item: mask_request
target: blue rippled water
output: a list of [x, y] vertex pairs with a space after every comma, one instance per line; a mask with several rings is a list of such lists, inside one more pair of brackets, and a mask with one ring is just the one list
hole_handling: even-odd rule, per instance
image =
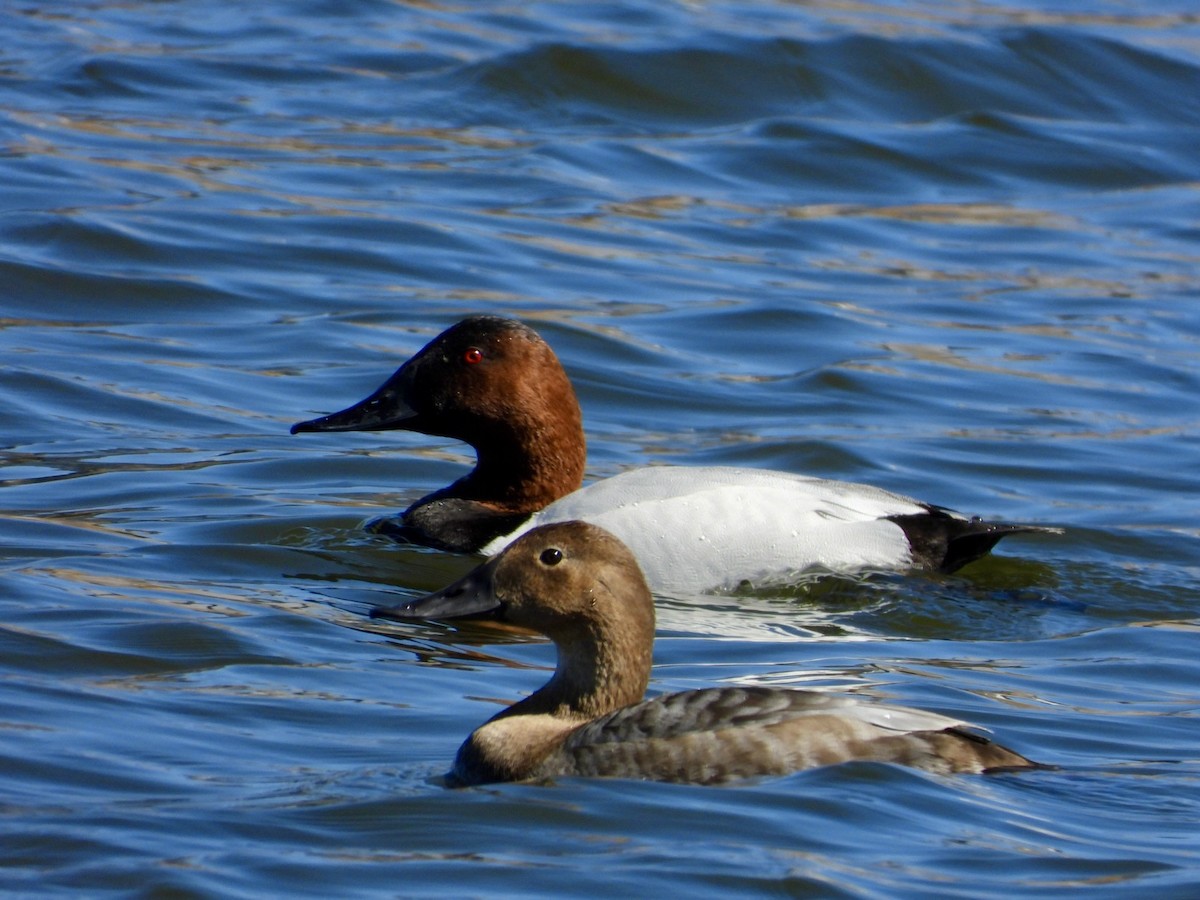
[[[1200, 711], [1197, 361], [1200, 357], [1200, 19], [1191, 3], [1075, 2], [422, 3], [271, 0], [253, 5], [101, 1], [0, 7], [0, 773], [0, 886], [8, 896], [570, 896], [671, 894], [839, 897], [1194, 897], [1200, 894]], [[462, 475], [471, 451], [456, 443], [400, 433], [289, 437], [288, 424], [360, 399], [411, 352], [462, 315], [482, 311], [518, 316], [538, 328], [564, 360], [584, 405], [591, 478], [658, 461], [774, 467], [877, 484], [971, 513], [1064, 526], [1065, 536], [1016, 539], [956, 576], [836, 579], [766, 593], [661, 599], [653, 692], [735, 682], [828, 687], [961, 716], [1056, 770], [990, 778], [940, 778], [888, 766], [852, 765], [718, 789], [601, 780], [449, 791], [438, 780], [469, 729], [543, 680], [554, 654], [543, 640], [477, 626], [378, 625], [367, 609], [444, 585], [470, 561], [379, 540], [361, 526]]]

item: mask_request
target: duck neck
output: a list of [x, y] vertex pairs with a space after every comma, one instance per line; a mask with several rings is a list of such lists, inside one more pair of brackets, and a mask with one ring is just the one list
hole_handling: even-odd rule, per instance
[[465, 499], [480, 501], [507, 513], [533, 513], [582, 486], [586, 460], [586, 446], [578, 404], [573, 402], [555, 415], [529, 421], [506, 422], [486, 435], [470, 442], [476, 450], [477, 462], [474, 470], [453, 486], [454, 494]]
[[649, 681], [652, 655], [653, 623], [652, 617], [648, 628], [635, 621], [619, 631], [611, 628], [589, 629], [567, 638], [556, 638], [557, 658], [556, 671], [548, 683], [533, 694], [501, 713], [498, 717], [510, 715], [545, 715], [575, 721], [586, 721], [643, 700]]

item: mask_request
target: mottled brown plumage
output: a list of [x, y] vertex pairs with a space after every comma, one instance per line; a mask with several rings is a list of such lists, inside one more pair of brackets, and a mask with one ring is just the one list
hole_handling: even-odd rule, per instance
[[441, 618], [488, 613], [548, 635], [559, 650], [556, 670], [550, 681], [535, 693], [505, 709], [475, 731], [461, 747], [450, 778], [461, 785], [573, 775], [606, 776], [703, 783], [777, 774], [852, 760], [890, 761], [941, 773], [1030, 768], [1038, 764], [966, 730], [964, 723], [934, 713], [865, 702], [845, 695], [764, 687], [728, 687], [678, 693], [642, 700], [650, 676], [655, 613], [651, 595], [633, 555], [616, 537], [594, 525], [570, 522], [536, 528], [455, 584], [410, 604], [373, 611], [372, 615], [398, 619]]

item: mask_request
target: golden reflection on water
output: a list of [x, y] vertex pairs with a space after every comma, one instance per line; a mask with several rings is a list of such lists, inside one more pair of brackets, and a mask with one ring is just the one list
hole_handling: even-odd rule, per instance
[[[66, 567], [47, 566], [23, 570], [26, 575], [32, 574], [80, 585], [88, 596], [98, 599], [128, 598], [132, 594], [138, 594], [138, 602], [177, 608], [192, 609], [199, 605], [206, 611], [232, 617], [240, 617], [252, 614], [245, 609], [247, 596], [244, 586], [208, 587], [197, 584], [163, 580], [141, 576], [110, 575]], [[301, 611], [314, 605], [291, 597], [284, 607], [294, 612]]]
[[[77, 510], [67, 513], [44, 513], [32, 515], [6, 514], [0, 515], [0, 520], [21, 523], [47, 523], [115, 537], [130, 538], [142, 541], [157, 542], [153, 534], [127, 528], [115, 527], [102, 520], [101, 515], [110, 513], [110, 510]], [[64, 476], [50, 476], [40, 479], [30, 479], [28, 483], [36, 481], [57, 480]]]

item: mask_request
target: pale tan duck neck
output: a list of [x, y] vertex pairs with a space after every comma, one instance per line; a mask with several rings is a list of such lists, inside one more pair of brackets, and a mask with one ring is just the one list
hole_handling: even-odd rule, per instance
[[498, 714], [493, 720], [512, 716], [549, 715], [572, 727], [642, 700], [649, 683], [653, 633], [643, 642], [635, 625], [622, 628], [604, 628], [569, 641], [556, 641], [558, 657], [556, 671], [549, 682], [533, 694]]

